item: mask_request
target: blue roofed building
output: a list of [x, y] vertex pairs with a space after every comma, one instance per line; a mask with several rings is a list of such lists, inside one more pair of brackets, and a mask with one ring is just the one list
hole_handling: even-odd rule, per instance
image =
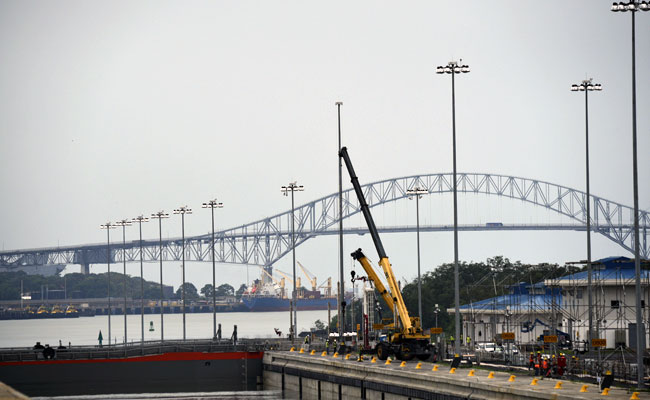
[[[509, 287], [507, 293], [494, 297], [462, 305], [460, 309], [463, 321], [462, 328], [464, 338], [470, 337], [471, 342], [476, 344], [498, 342], [503, 332], [513, 332], [517, 343], [537, 343], [540, 336], [552, 333], [554, 327], [560, 341], [567, 339], [575, 343], [586, 343], [587, 337], [589, 314], [587, 284], [587, 270], [577, 273], [536, 283], [521, 283]], [[620, 346], [632, 347], [636, 346], [635, 272], [634, 259], [623, 257], [610, 257], [592, 262], [592, 307], [595, 337], [606, 339], [608, 349]], [[648, 334], [648, 320], [650, 313], [645, 304], [650, 304], [650, 271], [642, 269], [641, 274], [642, 296], [642, 314], [645, 322], [646, 344], [650, 342]], [[642, 267], [648, 267], [647, 261]], [[454, 308], [447, 309], [453, 313]]]
[[[483, 343], [499, 342], [502, 332], [511, 332], [515, 334], [515, 342], [520, 343], [534, 343], [540, 335], [549, 330], [553, 323], [552, 312], [562, 306], [562, 297], [559, 288], [552, 288], [545, 286], [543, 282], [532, 284], [522, 282], [509, 288], [508, 293], [491, 298], [469, 303], [461, 306], [460, 311], [463, 318], [463, 337], [469, 336], [472, 343], [478, 344]], [[448, 312], [454, 312], [452, 307]]]
[[[594, 338], [607, 339], [607, 348], [626, 347], [636, 347], [636, 309], [635, 266], [634, 259], [623, 257], [608, 257], [592, 262], [592, 307], [594, 334]], [[587, 285], [589, 272], [585, 271], [543, 282], [548, 286], [561, 289], [562, 299], [562, 323], [576, 341], [588, 341], [589, 306]], [[648, 336], [648, 319], [650, 315], [646, 306], [650, 301], [650, 271], [646, 270], [648, 263], [644, 260], [640, 276], [641, 284], [641, 305], [645, 331], [645, 344], [649, 343]]]

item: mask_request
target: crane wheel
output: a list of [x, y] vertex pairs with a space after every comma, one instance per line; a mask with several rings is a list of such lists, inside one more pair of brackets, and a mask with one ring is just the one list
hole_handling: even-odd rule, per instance
[[383, 361], [387, 359], [389, 354], [388, 350], [384, 345], [380, 344], [377, 347], [377, 357], [381, 360]]

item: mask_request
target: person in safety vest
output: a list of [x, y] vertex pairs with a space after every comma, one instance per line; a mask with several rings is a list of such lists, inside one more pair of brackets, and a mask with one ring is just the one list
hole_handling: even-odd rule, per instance
[[535, 361], [534, 354], [531, 352], [529, 356], [529, 362], [528, 369], [530, 372], [531, 368], [535, 368]]

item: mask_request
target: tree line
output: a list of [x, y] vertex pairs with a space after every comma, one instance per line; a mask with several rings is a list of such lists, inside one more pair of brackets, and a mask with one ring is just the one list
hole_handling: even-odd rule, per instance
[[[22, 282], [24, 295], [32, 293], [38, 296], [46, 291], [65, 291], [68, 298], [104, 298], [108, 296], [108, 273], [94, 274], [70, 273], [63, 276], [53, 275], [55, 276], [30, 275], [23, 271], [14, 272], [0, 272], [0, 300], [15, 300], [20, 299]], [[191, 282], [185, 282], [186, 300], [198, 300], [202, 298], [211, 299], [213, 291], [217, 297], [232, 296], [240, 297], [246, 289], [246, 285], [242, 284], [237, 290], [229, 284], [221, 284], [214, 290], [212, 284], [206, 284], [199, 291]], [[144, 298], [149, 299], [160, 299], [160, 282], [144, 281], [139, 277], [126, 276], [126, 291], [127, 297], [140, 298], [141, 294], [141, 287], [144, 286]], [[125, 288], [124, 283], [124, 275], [117, 272], [111, 272], [110, 291], [112, 297], [124, 297]], [[181, 298], [181, 288], [179, 287], [172, 298]]]
[[[459, 269], [460, 305], [508, 294], [511, 287], [520, 283], [534, 284], [544, 280], [563, 276], [581, 271], [584, 267], [569, 265], [561, 266], [557, 264], [524, 264], [519, 261], [513, 262], [502, 256], [489, 258], [484, 262], [459, 262]], [[454, 332], [454, 312], [448, 313], [447, 309], [454, 308], [454, 263], [445, 263], [421, 275], [422, 299], [422, 326], [426, 329], [435, 326], [436, 315], [435, 304], [439, 304], [437, 316], [438, 326], [443, 328], [446, 332]], [[402, 287], [402, 294], [404, 301], [411, 316], [418, 316], [418, 283], [416, 278]], [[376, 291], [382, 318], [392, 318], [392, 313], [381, 297]], [[353, 303], [355, 319], [353, 327], [361, 323], [362, 300], [357, 300]], [[350, 303], [346, 311], [346, 327], [350, 329], [351, 320]], [[337, 316], [334, 316], [330, 325], [330, 330], [336, 330]], [[375, 320], [379, 321], [379, 313], [375, 312]]]

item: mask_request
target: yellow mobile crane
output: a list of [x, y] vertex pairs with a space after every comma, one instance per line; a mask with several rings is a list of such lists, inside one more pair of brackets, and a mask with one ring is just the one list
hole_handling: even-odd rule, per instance
[[[415, 357], [422, 360], [429, 359], [431, 352], [430, 337], [423, 334], [420, 317], [411, 317], [408, 312], [390, 263], [385, 251], [356, 175], [347, 151], [347, 147], [343, 147], [339, 155], [343, 158], [350, 176], [352, 184], [360, 205], [362, 212], [380, 259], [379, 262], [388, 283], [390, 292], [384, 285], [368, 260], [360, 248], [352, 253], [352, 257], [359, 262], [393, 314], [393, 323], [383, 326], [389, 329], [388, 340], [379, 342], [375, 348], [379, 360], [384, 360], [393, 353], [399, 360], [409, 360]], [[355, 275], [353, 270], [352, 274], [353, 280]]]
[[[285, 279], [289, 282], [293, 283], [293, 279], [292, 275], [290, 275], [276, 268], [275, 271], [276, 272], [277, 272]], [[301, 286], [301, 279], [302, 278], [298, 277], [296, 279], [296, 290], [298, 290]]]

